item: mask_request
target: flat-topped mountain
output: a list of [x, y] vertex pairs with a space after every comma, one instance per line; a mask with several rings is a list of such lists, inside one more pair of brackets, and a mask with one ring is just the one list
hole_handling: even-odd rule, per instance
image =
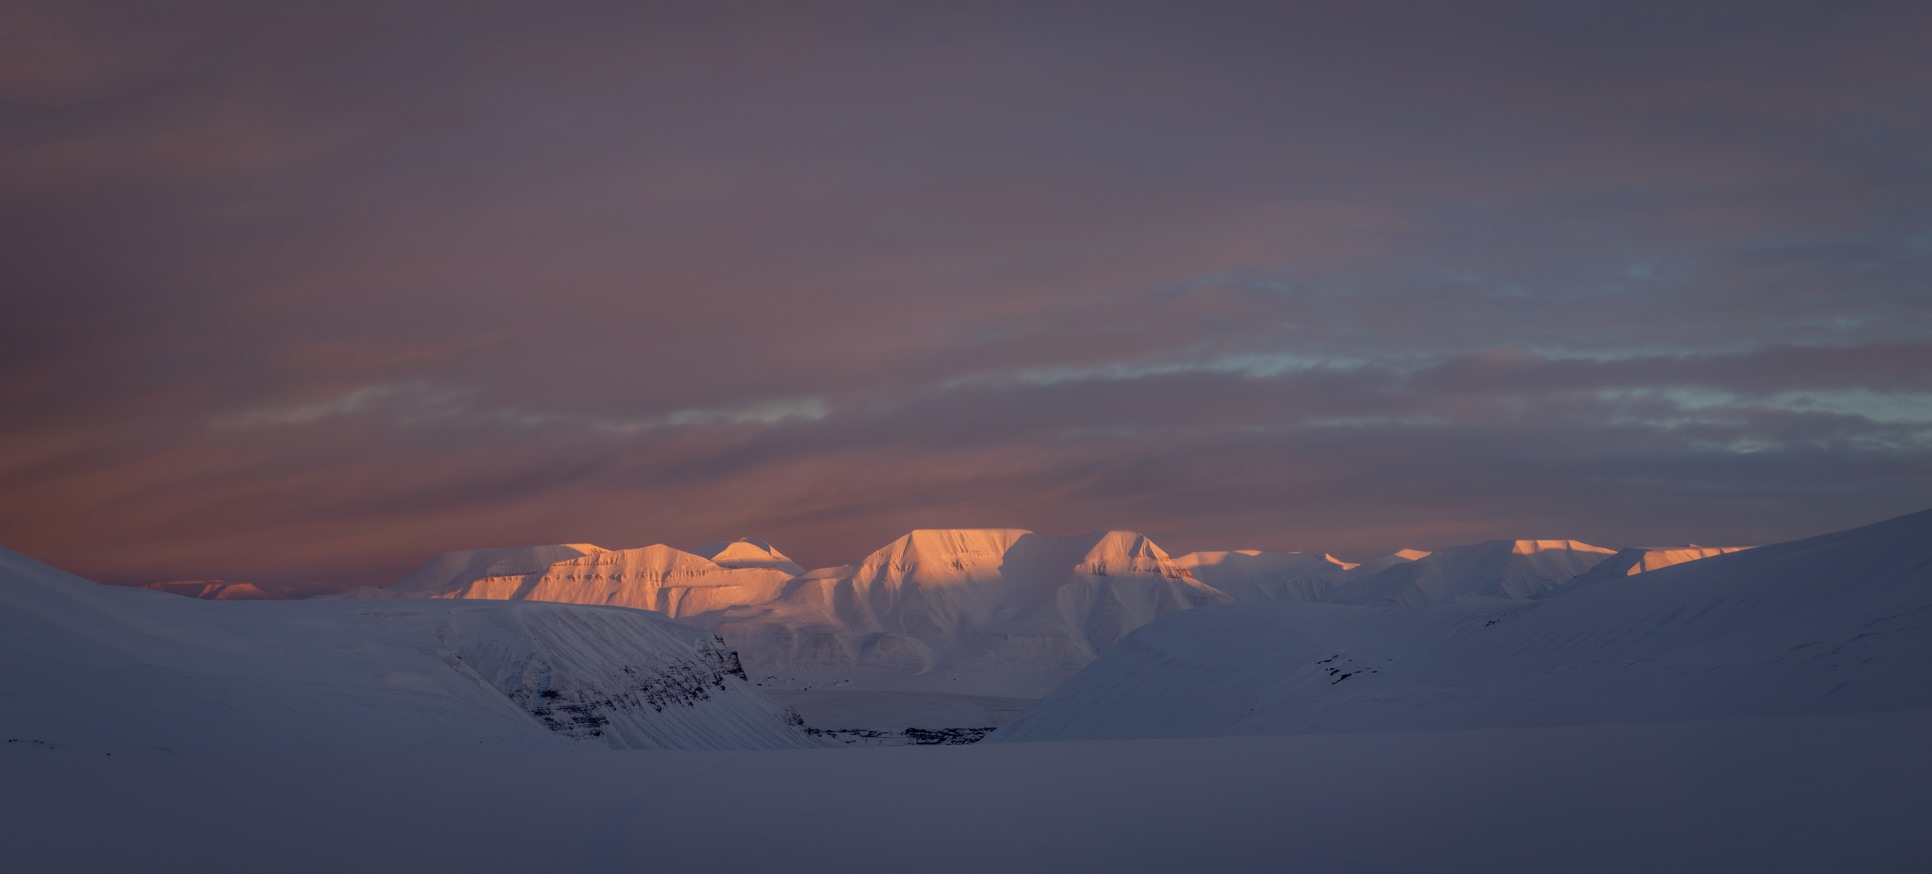
[[557, 562], [537, 571], [480, 577], [439, 595], [451, 599], [526, 600], [627, 607], [653, 611], [678, 619], [692, 619], [739, 605], [763, 603], [777, 597], [793, 573], [755, 563], [748, 566], [722, 566], [708, 558], [660, 544], [634, 549], [604, 550]]

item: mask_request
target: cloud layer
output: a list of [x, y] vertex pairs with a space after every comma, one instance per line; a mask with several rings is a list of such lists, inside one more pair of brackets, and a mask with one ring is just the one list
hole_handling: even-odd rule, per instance
[[1922, 110], [1932, 12], [1915, 4], [1747, 4], [989, 5], [558, 6], [267, 4], [12, 5], [0, 12], [0, 409], [0, 543], [102, 578], [214, 577], [383, 583], [444, 548], [567, 540], [623, 546], [759, 535], [809, 564], [851, 560], [913, 526], [1009, 525], [1056, 531], [1135, 527], [1171, 548], [1305, 548], [1354, 555], [1523, 534], [1601, 542], [1760, 542], [1851, 525], [1932, 505], [1932, 116]]

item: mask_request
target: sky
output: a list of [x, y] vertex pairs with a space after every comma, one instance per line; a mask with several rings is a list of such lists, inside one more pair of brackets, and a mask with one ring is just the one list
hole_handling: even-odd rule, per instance
[[381, 586], [444, 549], [565, 542], [624, 547], [762, 537], [809, 566], [849, 562], [920, 526], [1143, 531], [1171, 552], [1234, 548], [1324, 550], [1349, 558], [1507, 537], [1575, 538], [1602, 545], [1763, 543], [1844, 528], [1932, 506], [1932, 106], [1932, 5], [1911, 3], [942, 3], [938, 4], [8, 3], [0, 20], [0, 544], [107, 582], [204, 578]]

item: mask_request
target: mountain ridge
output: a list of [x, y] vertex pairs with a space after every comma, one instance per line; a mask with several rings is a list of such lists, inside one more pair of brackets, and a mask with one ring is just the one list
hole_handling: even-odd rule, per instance
[[1403, 606], [1285, 602], [1249, 604], [1171, 615], [1138, 631], [1001, 730], [994, 741], [1483, 728], [1823, 714], [1932, 707], [1932, 690], [1921, 679], [1932, 667], [1932, 509], [1868, 526], [1684, 562], [1543, 599], [1466, 598]]

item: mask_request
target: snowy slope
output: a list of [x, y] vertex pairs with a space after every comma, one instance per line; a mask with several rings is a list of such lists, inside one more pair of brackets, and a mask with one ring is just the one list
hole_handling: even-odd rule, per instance
[[1419, 604], [1465, 596], [1531, 598], [1548, 591], [1585, 572], [1612, 555], [1615, 551], [1570, 540], [1518, 540], [1489, 542], [1446, 549], [1376, 571], [1353, 574], [1325, 600], [1359, 604]]
[[445, 591], [439, 597], [462, 599], [542, 601], [577, 604], [618, 606], [648, 610], [706, 625], [705, 615], [738, 605], [761, 604], [778, 597], [792, 573], [760, 565], [724, 567], [707, 558], [659, 544], [635, 549], [601, 551], [562, 561], [532, 572], [480, 577]]
[[1323, 600], [1329, 597], [1355, 565], [1326, 554], [1274, 553], [1252, 550], [1193, 552], [1173, 559], [1175, 564], [1189, 571], [1198, 580], [1219, 590], [1236, 600], [1285, 600], [1304, 601]]
[[1932, 561], [1932, 510], [1858, 529], [1688, 562], [1544, 600], [1469, 599], [1401, 607], [1282, 603], [1239, 604], [1167, 617], [1132, 636], [996, 734], [996, 740], [1217, 735], [1606, 723], [1932, 708]]
[[1678, 547], [1632, 547], [1621, 550], [1564, 584], [1535, 596], [1540, 598], [1557, 597], [1584, 587], [1601, 584], [1683, 563], [1744, 550], [1751, 547], [1705, 547], [1692, 544]]
[[756, 748], [806, 745], [786, 722], [785, 710], [746, 685], [731, 654], [709, 635], [642, 612], [562, 606], [405, 601], [209, 602], [136, 589], [98, 586], [7, 550], [0, 554], [0, 734], [26, 742], [104, 751], [371, 750], [481, 745], [544, 748], [575, 743], [624, 748]]
[[1164, 614], [1227, 600], [1226, 596], [1198, 582], [1143, 535], [1117, 531], [1056, 538], [1015, 529], [915, 530], [855, 565], [815, 571], [792, 581], [772, 603], [728, 610], [716, 629], [741, 656], [752, 679], [769, 685], [795, 687], [847, 682], [867, 688], [1033, 698], [1065, 679], [1128, 632]]

